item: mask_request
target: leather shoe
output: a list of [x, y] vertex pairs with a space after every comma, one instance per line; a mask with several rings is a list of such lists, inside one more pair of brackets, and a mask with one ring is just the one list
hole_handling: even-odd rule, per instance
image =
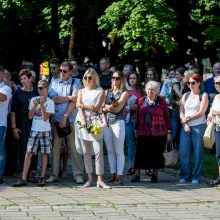
[[150, 182], [153, 183], [157, 183], [158, 181], [158, 177], [154, 175], [152, 175], [151, 178]]
[[213, 186], [216, 186], [220, 184], [220, 175], [218, 178], [211, 182], [212, 187]]
[[132, 183], [136, 182], [140, 182], [140, 176], [135, 175], [131, 178], [130, 182], [134, 182]]
[[93, 186], [92, 185], [92, 181], [87, 181], [84, 185], [85, 188]]
[[110, 189], [111, 189], [111, 187], [104, 183], [101, 183], [97, 182], [97, 188]]

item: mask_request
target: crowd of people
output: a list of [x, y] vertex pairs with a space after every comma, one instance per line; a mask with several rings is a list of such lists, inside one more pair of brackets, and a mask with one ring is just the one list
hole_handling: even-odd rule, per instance
[[[150, 183], [157, 183], [159, 179], [159, 169], [164, 168], [164, 159], [163, 154], [166, 143], [172, 141], [179, 151], [180, 167], [180, 183], [190, 182], [196, 184], [201, 183], [203, 155], [204, 150], [203, 135], [208, 124], [212, 121], [216, 122], [215, 137], [216, 158], [219, 168], [219, 177], [210, 183], [214, 186], [220, 184], [220, 62], [216, 62], [213, 66], [213, 77], [204, 81], [197, 66], [192, 66], [187, 71], [184, 67], [170, 68], [166, 75], [162, 74], [160, 79], [154, 67], [148, 67], [145, 73], [145, 78], [143, 83], [139, 74], [132, 65], [128, 64], [121, 69], [116, 66], [111, 66], [109, 57], [102, 57], [100, 61], [100, 74], [97, 68], [87, 67], [83, 72], [79, 72], [79, 65], [76, 59], [61, 62], [56, 58], [52, 58], [49, 63], [50, 71], [52, 76], [48, 79], [42, 79], [35, 83], [33, 73], [28, 69], [21, 69], [18, 75], [19, 81], [15, 81], [12, 74], [0, 66], [0, 183], [3, 183], [3, 175], [16, 175], [19, 179], [12, 185], [16, 187], [23, 186], [36, 181], [36, 172], [39, 168], [41, 158], [41, 173], [38, 181], [39, 187], [51, 183], [67, 176], [67, 163], [69, 159], [72, 166], [72, 175], [77, 184], [84, 184], [84, 188], [94, 186], [93, 159], [95, 160], [96, 186], [100, 188], [110, 189], [113, 185], [127, 184], [123, 181], [123, 175], [131, 175], [131, 183], [140, 182], [141, 169], [145, 170], [147, 174], [151, 176]], [[94, 134], [90, 122], [92, 117], [101, 116], [107, 126]], [[110, 171], [108, 180], [104, 180], [104, 146], [107, 152]], [[125, 171], [124, 164], [127, 156], [129, 165], [129, 169]], [[47, 171], [51, 165], [52, 175], [47, 178]], [[192, 151], [194, 160], [192, 168], [191, 159]], [[87, 180], [83, 179], [85, 171], [87, 175]]]

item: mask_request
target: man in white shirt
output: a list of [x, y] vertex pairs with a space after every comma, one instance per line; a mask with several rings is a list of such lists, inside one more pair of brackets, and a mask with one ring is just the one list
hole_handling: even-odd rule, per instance
[[5, 138], [7, 126], [7, 125], [8, 105], [12, 95], [12, 91], [10, 87], [4, 84], [6, 83], [3, 82], [4, 76], [5, 78], [4, 68], [0, 67], [0, 110], [1, 114], [0, 121], [0, 184], [4, 183], [3, 182], [3, 176], [5, 164], [5, 145], [4, 147], [5, 142]]

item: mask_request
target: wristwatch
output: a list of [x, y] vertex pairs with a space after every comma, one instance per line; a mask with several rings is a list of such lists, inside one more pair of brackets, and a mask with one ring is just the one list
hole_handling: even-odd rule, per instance
[[191, 119], [190, 115], [189, 117], [188, 115], [186, 118], [186, 121], [190, 121]]
[[64, 117], [68, 117], [68, 115], [66, 114], [64, 114]]

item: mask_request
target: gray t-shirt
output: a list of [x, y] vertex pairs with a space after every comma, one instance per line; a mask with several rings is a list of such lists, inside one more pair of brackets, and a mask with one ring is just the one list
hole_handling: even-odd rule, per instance
[[[107, 113], [107, 119], [109, 124], [113, 124], [119, 120], [125, 120], [125, 106], [117, 113], [115, 113], [111, 112]], [[113, 91], [111, 90], [112, 89], [108, 90], [107, 96], [105, 102], [105, 104], [111, 105], [114, 100], [118, 101], [120, 98], [123, 92], [118, 92], [114, 95]]]

